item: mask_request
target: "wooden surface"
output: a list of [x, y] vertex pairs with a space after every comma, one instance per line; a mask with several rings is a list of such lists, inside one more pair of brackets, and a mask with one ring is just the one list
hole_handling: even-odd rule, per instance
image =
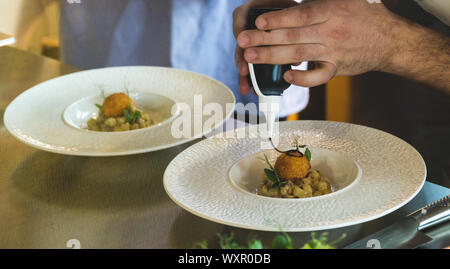
[[[162, 176], [167, 165], [176, 155], [194, 142], [167, 150], [131, 156], [106, 158], [93, 158], [66, 156], [39, 151], [18, 142], [6, 130], [3, 124], [3, 114], [6, 107], [21, 92], [38, 83], [77, 70], [53, 60], [23, 52], [9, 47], [1, 47], [0, 52], [0, 121], [0, 248], [66, 248], [67, 240], [76, 239], [81, 243], [81, 248], [190, 248], [195, 242], [206, 240], [214, 247], [217, 240], [216, 234], [233, 232], [238, 240], [243, 244], [250, 235], [256, 235], [268, 245], [275, 233], [251, 231], [224, 226], [197, 217], [183, 210], [172, 202], [165, 193], [162, 182]], [[347, 237], [340, 245], [350, 243], [383, 227], [409, 212], [450, 193], [449, 189], [427, 183], [419, 195], [405, 207], [383, 218], [364, 224], [329, 231], [331, 240], [337, 238], [343, 233], [347, 233]], [[310, 238], [310, 233], [291, 233], [295, 246], [300, 246]], [[434, 243], [433, 247], [439, 247], [449, 239], [446, 237]]]

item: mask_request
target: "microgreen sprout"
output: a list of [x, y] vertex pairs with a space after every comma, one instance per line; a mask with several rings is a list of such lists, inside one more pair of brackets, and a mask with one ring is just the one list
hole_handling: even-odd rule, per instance
[[[231, 232], [229, 235], [217, 234], [219, 241], [219, 247], [222, 249], [264, 249], [264, 246], [261, 240], [254, 236], [251, 236], [247, 241], [247, 246], [245, 247], [238, 244], [234, 239], [234, 234]], [[335, 249], [337, 244], [343, 240], [346, 236], [346, 234], [342, 234], [339, 238], [331, 242], [328, 242], [328, 233], [324, 232], [317, 236], [317, 234], [313, 232], [311, 235], [311, 239], [303, 245], [300, 249]], [[272, 239], [271, 245], [271, 249], [294, 249], [292, 238], [285, 232], [281, 232]], [[202, 241], [194, 244], [193, 248], [208, 249], [208, 245], [206, 241]]]
[[261, 159], [270, 167], [264, 169], [264, 172], [266, 176], [272, 183], [272, 188], [278, 188], [283, 186], [287, 183], [284, 181], [280, 180], [280, 179], [276, 172], [274, 168], [270, 163], [266, 155], [264, 153], [264, 159]]
[[125, 118], [128, 123], [132, 124], [136, 122], [142, 117], [142, 113], [139, 110], [131, 111], [131, 109], [124, 109], [123, 112]]
[[[294, 146], [297, 152], [298, 152], [305, 156], [309, 163], [311, 160], [311, 152], [309, 148], [308, 149], [307, 145], [300, 145], [298, 142], [298, 140], [296, 140]], [[304, 153], [302, 153], [300, 149], [305, 149]]]

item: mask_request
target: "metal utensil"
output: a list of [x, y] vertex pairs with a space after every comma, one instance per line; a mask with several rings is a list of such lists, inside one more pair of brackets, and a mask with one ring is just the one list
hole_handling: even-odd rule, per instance
[[407, 216], [391, 225], [344, 248], [347, 249], [382, 248], [384, 249], [399, 248], [409, 249], [418, 247], [432, 240], [432, 239], [423, 232], [422, 231], [450, 220], [450, 195], [449, 195], [408, 214]]

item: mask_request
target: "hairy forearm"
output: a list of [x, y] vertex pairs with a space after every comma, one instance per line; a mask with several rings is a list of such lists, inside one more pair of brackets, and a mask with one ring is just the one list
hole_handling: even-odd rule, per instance
[[450, 37], [441, 34], [432, 30], [398, 17], [398, 23], [392, 27], [391, 38], [393, 40], [389, 59], [380, 71], [391, 73], [412, 79], [442, 90], [450, 94]]

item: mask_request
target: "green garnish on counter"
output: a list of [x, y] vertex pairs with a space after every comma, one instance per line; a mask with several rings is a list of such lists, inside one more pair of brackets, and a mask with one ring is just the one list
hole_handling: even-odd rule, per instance
[[[264, 249], [262, 241], [258, 239], [254, 236], [247, 240], [246, 246], [242, 246], [233, 240], [235, 235], [231, 233], [228, 235], [217, 234], [219, 239], [219, 243], [220, 249]], [[312, 239], [304, 244], [300, 249], [335, 249], [336, 244], [343, 240], [346, 236], [346, 234], [342, 234], [336, 241], [328, 242], [328, 232], [321, 233], [317, 238], [317, 234], [313, 232], [311, 235]], [[294, 249], [292, 239], [287, 233], [283, 232], [274, 237], [271, 244], [271, 249]], [[193, 248], [208, 249], [208, 245], [206, 241], [202, 241], [194, 244]]]

